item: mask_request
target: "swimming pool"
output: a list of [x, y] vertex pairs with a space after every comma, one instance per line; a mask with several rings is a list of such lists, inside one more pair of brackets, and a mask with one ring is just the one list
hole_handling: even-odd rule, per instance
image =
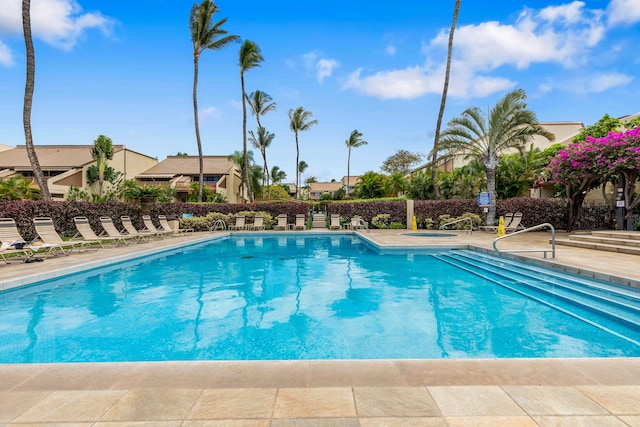
[[[293, 234], [271, 236], [257, 234], [249, 236], [239, 235], [24, 288], [0, 293], [0, 363], [108, 361], [444, 358], [542, 357], [617, 357], [640, 356], [640, 338], [638, 293], [614, 287], [603, 291], [613, 302], [610, 311], [596, 310], [602, 298], [585, 308], [563, 293], [547, 296], [548, 289], [527, 289], [528, 283], [539, 281], [548, 272], [500, 258], [463, 250], [378, 252], [359, 237], [344, 234], [322, 237]], [[553, 272], [544, 281], [549, 287], [574, 286], [578, 283], [603, 286], [607, 284]]]

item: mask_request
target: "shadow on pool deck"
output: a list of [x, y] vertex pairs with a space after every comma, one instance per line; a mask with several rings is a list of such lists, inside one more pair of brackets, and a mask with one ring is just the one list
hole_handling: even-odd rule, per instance
[[[323, 361], [113, 363], [0, 365], [0, 425], [63, 425], [109, 427], [136, 425], [143, 426], [397, 426], [542, 426], [588, 425], [593, 426], [640, 426], [640, 359], [635, 358], [613, 359], [534, 359]], [[58, 275], [105, 262], [107, 258], [127, 259], [142, 252], [174, 246], [189, 245], [212, 236], [206, 232], [121, 248], [111, 248], [47, 260], [43, 263], [0, 265], [0, 284], [34, 275], [40, 277]], [[608, 275], [640, 282], [640, 264], [637, 256], [598, 252], [583, 249], [559, 247], [554, 263], [598, 275]], [[428, 237], [401, 236], [406, 230], [375, 230], [363, 235], [378, 245], [423, 246]], [[492, 250], [493, 235], [487, 233], [459, 234], [452, 239], [432, 238], [444, 245], [459, 244]], [[503, 248], [548, 246], [549, 233], [530, 233], [500, 242]], [[525, 257], [541, 261], [539, 252]]]

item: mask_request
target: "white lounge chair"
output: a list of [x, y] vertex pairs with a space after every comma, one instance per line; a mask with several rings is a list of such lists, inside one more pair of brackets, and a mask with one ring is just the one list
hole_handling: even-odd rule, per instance
[[329, 229], [333, 230], [334, 229], [341, 229], [342, 227], [340, 223], [340, 215], [338, 214], [332, 214], [330, 217], [330, 222]]
[[124, 228], [123, 231], [129, 236], [138, 238], [142, 240], [146, 240], [150, 237], [154, 237], [155, 236], [149, 233], [144, 233], [137, 230], [133, 224], [131, 218], [128, 216], [122, 216], [121, 219]]
[[296, 217], [295, 225], [294, 226], [295, 230], [305, 230], [306, 228], [305, 215], [303, 214], [297, 214]]
[[245, 220], [246, 222], [246, 218], [244, 215], [240, 215], [236, 217], [235, 224], [230, 226], [228, 230], [244, 230], [246, 229], [246, 225]]
[[65, 241], [60, 235], [55, 228], [53, 221], [50, 217], [35, 217], [33, 221], [36, 232], [40, 239], [44, 244], [43, 246], [46, 251], [44, 255], [68, 255], [73, 249], [77, 249], [83, 251], [87, 249], [98, 249], [102, 246], [99, 241], [77, 240], [71, 240]]
[[88, 218], [83, 216], [79, 216], [74, 218], [74, 222], [78, 231], [76, 235], [71, 238], [72, 240], [77, 239], [80, 237], [86, 241], [91, 241], [96, 242], [102, 247], [104, 247], [102, 241], [116, 246], [120, 244], [126, 244], [126, 240], [120, 237], [101, 236], [97, 235], [91, 227], [90, 223]]
[[177, 234], [182, 233], [192, 232], [195, 230], [191, 228], [189, 229], [173, 229], [168, 222], [167, 217], [164, 215], [158, 215], [158, 221], [160, 225], [161, 230], [169, 233], [169, 232]]
[[103, 216], [99, 218], [104, 231], [109, 237], [117, 239], [121, 239], [126, 244], [128, 244], [128, 240], [132, 240], [134, 239], [139, 242], [144, 241], [143, 236], [133, 236], [123, 233], [118, 230], [110, 217]]
[[277, 218], [277, 223], [274, 227], [274, 230], [286, 230], [287, 228], [287, 221], [288, 219], [287, 214], [279, 214]]
[[252, 225], [248, 226], [248, 229], [253, 230], [265, 230], [264, 221], [264, 217], [260, 216], [255, 216], [254, 218], [254, 222]]

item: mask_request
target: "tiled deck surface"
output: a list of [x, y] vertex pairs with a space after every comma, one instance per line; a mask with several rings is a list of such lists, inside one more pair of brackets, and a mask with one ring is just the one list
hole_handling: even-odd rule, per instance
[[[172, 426], [195, 427], [218, 426], [404, 426], [640, 426], [640, 358], [622, 359], [527, 359], [227, 362], [112, 363], [0, 365], [0, 426]], [[44, 278], [102, 263], [108, 258], [126, 259], [137, 253], [211, 237], [207, 233], [156, 242], [72, 255], [31, 264], [0, 265], [0, 286], [35, 277]], [[620, 283], [636, 285], [640, 282], [640, 264], [637, 256], [598, 252], [558, 246], [556, 259], [549, 262], [600, 277], [611, 276]], [[366, 237], [377, 244], [402, 246], [425, 245], [469, 245], [490, 249], [494, 235], [485, 233], [461, 234], [451, 238], [405, 237], [406, 231], [385, 231], [366, 232]], [[529, 233], [499, 242], [499, 248], [548, 246], [549, 233]], [[540, 252], [526, 255], [540, 261]]]

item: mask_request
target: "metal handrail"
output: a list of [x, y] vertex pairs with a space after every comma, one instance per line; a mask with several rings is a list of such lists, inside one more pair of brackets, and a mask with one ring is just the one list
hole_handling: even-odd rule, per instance
[[212, 229], [211, 227], [211, 232], [215, 231], [219, 228], [217, 227], [220, 226], [220, 230], [224, 232], [227, 228], [226, 223], [224, 220], [218, 219], [213, 224]]
[[[496, 252], [501, 253], [531, 252], [544, 252], [544, 258], [547, 258], [547, 252], [552, 252], [552, 259], [556, 258], [555, 257], [555, 228], [549, 223], [545, 223], [534, 226], [496, 238], [493, 242], [493, 247]], [[551, 239], [551, 249], [535, 249], [505, 250], [501, 251], [497, 248], [496, 244], [498, 240], [505, 239], [513, 236], [519, 234], [543, 228], [547, 228], [547, 227], [551, 229], [552, 236]]]
[[440, 229], [445, 231], [445, 227], [448, 225], [464, 221], [469, 221], [470, 225], [470, 229], [469, 230], [465, 230], [468, 234], [472, 234], [473, 228], [473, 222], [472, 218], [468, 217], [463, 217], [465, 218], [460, 218], [446, 223], [442, 225], [441, 225]]

